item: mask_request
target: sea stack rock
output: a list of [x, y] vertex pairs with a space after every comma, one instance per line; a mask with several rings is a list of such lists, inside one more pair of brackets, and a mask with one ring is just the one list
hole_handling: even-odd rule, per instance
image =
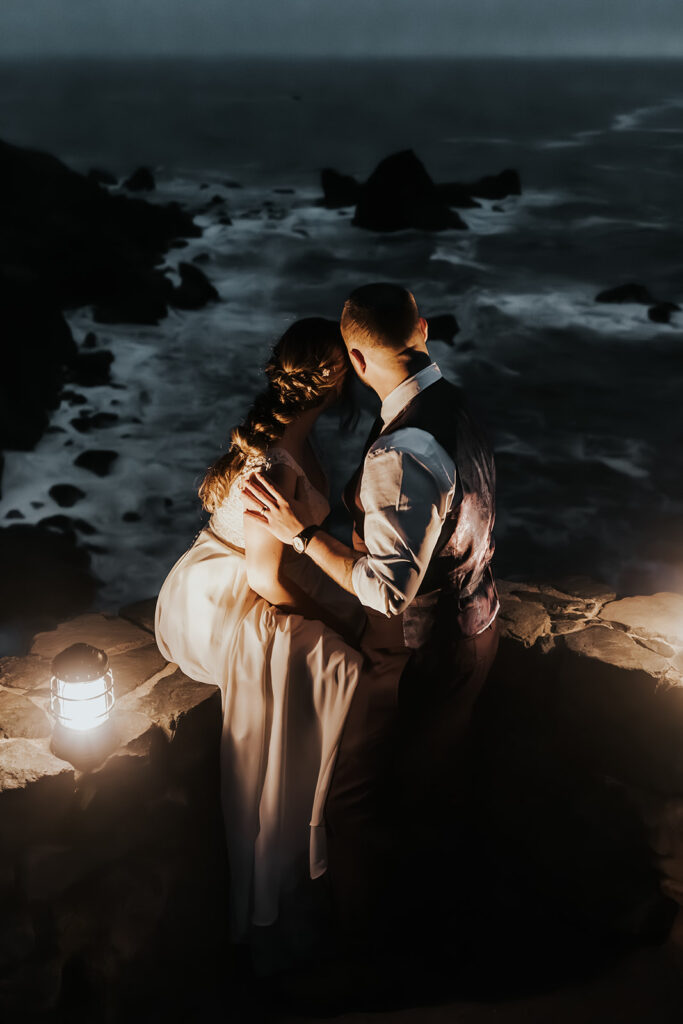
[[629, 282], [618, 286], [601, 291], [595, 297], [595, 301], [606, 303], [635, 303], [649, 306], [656, 304], [656, 301], [649, 291], [646, 286], [636, 282]]
[[330, 209], [336, 209], [357, 204], [362, 186], [351, 176], [342, 174], [331, 168], [324, 168], [321, 173], [321, 183], [324, 194], [322, 205]]
[[410, 228], [427, 231], [440, 231], [450, 229], [466, 229], [467, 225], [446, 204], [440, 196], [437, 188], [421, 162], [412, 150], [406, 150], [384, 158], [360, 190], [353, 225], [375, 231], [389, 232]]

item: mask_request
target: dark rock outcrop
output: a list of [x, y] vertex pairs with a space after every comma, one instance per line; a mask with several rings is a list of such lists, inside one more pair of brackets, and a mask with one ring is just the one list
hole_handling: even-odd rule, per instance
[[201, 308], [211, 301], [215, 301], [219, 298], [218, 293], [208, 280], [203, 272], [197, 266], [182, 261], [178, 267], [181, 280], [181, 284], [172, 290], [172, 303], [177, 308], [193, 310]]
[[101, 450], [91, 449], [81, 453], [74, 461], [74, 465], [81, 467], [99, 476], [107, 476], [110, 472], [112, 464], [118, 457], [118, 452], [110, 450]]
[[636, 303], [646, 305], [654, 305], [656, 301], [649, 291], [646, 286], [636, 282], [629, 282], [618, 286], [601, 291], [595, 297], [595, 301], [606, 303]]
[[459, 331], [459, 326], [454, 315], [450, 314], [435, 315], [427, 318], [430, 340], [442, 341], [449, 345], [453, 345], [455, 336]]
[[680, 306], [675, 303], [668, 301], [660, 302], [652, 306], [648, 310], [648, 316], [650, 320], [656, 323], [668, 324], [672, 313], [680, 310]]
[[465, 208], [481, 206], [474, 197], [492, 200], [498, 200], [508, 196], [521, 194], [521, 184], [519, 173], [513, 169], [505, 169], [496, 175], [485, 176], [471, 183], [444, 183], [437, 185], [437, 190], [444, 201], [450, 206]]
[[106, 170], [98, 168], [93, 168], [89, 170], [87, 177], [89, 180], [102, 185], [115, 186], [117, 183], [117, 178], [110, 172]]
[[351, 176], [342, 174], [331, 168], [324, 168], [321, 172], [321, 182], [324, 196], [321, 204], [330, 209], [335, 209], [357, 204], [362, 186]]
[[648, 288], [640, 283], [631, 281], [618, 286], [601, 291], [595, 297], [595, 301], [605, 303], [632, 303], [649, 306], [648, 317], [653, 323], [669, 324], [671, 314], [680, 310], [680, 306], [674, 302], [666, 300], [661, 301], [654, 298]]
[[67, 614], [76, 614], [90, 607], [95, 598], [100, 581], [91, 571], [89, 553], [79, 546], [74, 530], [56, 529], [43, 525], [31, 525], [22, 523], [0, 528], [0, 619], [6, 632], [15, 636], [15, 649], [20, 649], [35, 630], [54, 624]]
[[103, 385], [110, 382], [110, 368], [114, 358], [112, 353], [106, 350], [99, 350], [94, 352], [79, 352], [66, 371], [66, 379], [71, 382], [83, 387], [91, 387]]
[[[681, 668], [683, 596], [669, 593], [617, 600], [609, 589], [579, 578], [555, 584], [500, 582], [502, 638], [498, 658], [475, 713], [474, 758], [476, 762], [476, 816], [484, 838], [480, 850], [486, 878], [506, 878], [503, 886], [520, 893], [525, 908], [543, 904], [552, 892], [553, 915], [586, 922], [601, 933], [663, 938], [677, 908], [663, 894], [653, 855], [656, 845], [655, 828], [662, 824], [662, 802], [676, 803], [683, 811], [683, 694]], [[683, 843], [677, 865], [667, 861], [666, 872], [683, 872]], [[683, 904], [683, 890], [672, 898]]]
[[481, 206], [474, 197], [498, 200], [510, 195], [521, 195], [520, 175], [516, 170], [508, 168], [495, 175], [483, 177], [471, 183], [434, 183], [413, 151], [406, 150], [391, 155], [381, 162], [365, 184], [361, 184], [352, 177], [330, 168], [324, 168], [321, 173], [321, 183], [324, 195], [321, 204], [330, 210], [356, 204], [355, 225], [377, 231], [391, 231], [409, 227], [430, 231], [458, 228], [463, 229], [468, 226], [449, 208], [472, 208]]
[[453, 212], [439, 195], [437, 188], [421, 162], [412, 150], [405, 150], [385, 158], [361, 187], [352, 224], [374, 231], [389, 232], [410, 228], [427, 231], [440, 231], [450, 229], [466, 229], [467, 227], [458, 214]]
[[[109, 323], [128, 322], [154, 324], [164, 317], [176, 298], [183, 308], [195, 308], [214, 296], [211, 286], [195, 277], [176, 290], [159, 267], [163, 255], [178, 238], [200, 236], [201, 230], [177, 203], [156, 204], [110, 192], [99, 183], [113, 180], [104, 172], [92, 171], [87, 177], [72, 170], [52, 155], [0, 142], [0, 302], [3, 312], [3, 366], [0, 375], [0, 449], [31, 449], [46, 428], [49, 412], [57, 406], [61, 387], [66, 379], [85, 386], [108, 383], [111, 352], [78, 352], [61, 311], [91, 305], [96, 320]], [[125, 184], [129, 188], [153, 188], [150, 174], [141, 169]]]
[[201, 230], [177, 203], [159, 205], [106, 191], [94, 181], [68, 168], [54, 156], [0, 142], [0, 262], [9, 280], [26, 282], [39, 295], [51, 295], [56, 305], [66, 310], [87, 304], [106, 311], [108, 321], [156, 323], [166, 312], [170, 283], [156, 266], [175, 238], [201, 235]]
[[467, 190], [470, 196], [493, 200], [499, 200], [511, 195], [521, 195], [521, 183], [519, 173], [514, 169], [507, 168], [495, 175], [482, 177], [476, 181], [464, 186]]
[[155, 189], [156, 185], [152, 172], [148, 168], [143, 166], [136, 169], [123, 183], [123, 187], [130, 191], [151, 191]]
[[91, 414], [82, 412], [79, 416], [71, 420], [71, 424], [81, 433], [87, 433], [94, 429], [96, 430], [113, 425], [119, 421], [118, 415], [113, 413], [101, 412]]
[[77, 361], [78, 352], [70, 330], [61, 312], [40, 287], [0, 276], [0, 306], [2, 310], [2, 370], [0, 374], [0, 449], [30, 450], [47, 427], [50, 412], [59, 405], [59, 393], [66, 377], [65, 367]]
[[85, 492], [74, 485], [68, 484], [56, 484], [51, 487], [49, 491], [50, 497], [61, 507], [71, 507], [78, 501], [85, 497]]

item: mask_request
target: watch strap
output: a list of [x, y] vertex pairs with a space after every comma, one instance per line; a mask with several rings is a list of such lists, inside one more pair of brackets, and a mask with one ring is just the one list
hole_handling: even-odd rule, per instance
[[297, 536], [303, 541], [303, 550], [305, 551], [311, 538], [320, 528], [320, 526], [315, 524], [304, 528]]

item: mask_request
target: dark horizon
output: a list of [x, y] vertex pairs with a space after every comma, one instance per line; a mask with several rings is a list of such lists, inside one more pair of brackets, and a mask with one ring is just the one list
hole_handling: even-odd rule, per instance
[[330, 61], [354, 63], [363, 61], [420, 63], [435, 62], [439, 63], [484, 61], [501, 62], [533, 61], [541, 63], [610, 61], [616, 63], [636, 62], [683, 63], [683, 55], [635, 53], [631, 54], [599, 53], [565, 53], [561, 54], [519, 53], [498, 53], [492, 52], [445, 54], [441, 53], [427, 54], [379, 54], [365, 53], [345, 54], [320, 52], [315, 54], [306, 52], [285, 54], [258, 52], [227, 52], [223, 53], [179, 52], [119, 52], [37, 53], [28, 51], [23, 53], [0, 53], [0, 63], [84, 61], [90, 60], [120, 62], [145, 60], [162, 62], [177, 61], [201, 61], [214, 62], [228, 60], [239, 62], [277, 62], [281, 63]]

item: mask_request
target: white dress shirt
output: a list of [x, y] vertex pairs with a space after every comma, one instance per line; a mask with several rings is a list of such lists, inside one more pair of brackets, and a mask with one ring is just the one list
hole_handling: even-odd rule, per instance
[[[400, 614], [414, 598], [423, 578], [455, 493], [456, 467], [451, 457], [430, 433], [411, 426], [379, 437], [371, 446], [366, 456], [360, 483], [360, 498], [364, 513], [364, 541], [368, 551], [357, 560], [352, 570], [352, 584], [360, 603], [389, 617]], [[432, 363], [397, 386], [382, 402], [381, 415], [384, 426], [388, 425], [416, 395], [442, 377], [436, 362]]]

